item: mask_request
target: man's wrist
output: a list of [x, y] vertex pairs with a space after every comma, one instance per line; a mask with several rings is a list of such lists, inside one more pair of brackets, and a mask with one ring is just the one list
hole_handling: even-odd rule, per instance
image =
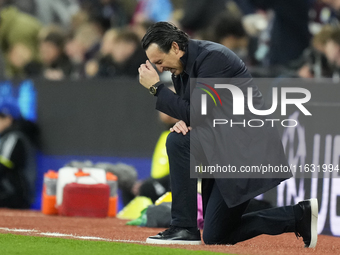
[[149, 87], [149, 91], [151, 95], [152, 94], [154, 96], [156, 96], [158, 91], [158, 88], [162, 83], [159, 81], [153, 85]]
[[157, 87], [161, 84], [163, 83], [160, 81], [157, 82], [151, 86]]

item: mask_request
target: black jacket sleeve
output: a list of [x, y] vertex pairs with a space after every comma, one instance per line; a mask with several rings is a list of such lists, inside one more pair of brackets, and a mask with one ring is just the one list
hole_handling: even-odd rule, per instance
[[[169, 89], [167, 88], [162, 84], [158, 88], [156, 107], [156, 109], [169, 115], [170, 116], [180, 120], [182, 120], [188, 125], [190, 125], [190, 105], [189, 101], [184, 99]], [[189, 89], [191, 88], [186, 88]]]
[[[217, 50], [207, 51], [200, 55], [194, 65], [195, 69], [194, 74], [195, 78], [223, 78], [240, 77], [244, 78], [244, 75], [248, 75], [247, 69], [241, 60], [233, 53], [229, 50], [225, 49], [225, 53]], [[191, 102], [176, 94], [162, 85], [158, 87], [156, 109], [180, 120], [182, 120], [188, 125], [190, 125], [190, 108], [193, 111], [200, 111], [200, 97], [201, 91], [194, 90], [195, 94], [191, 95], [190, 86], [186, 87], [185, 95], [189, 98], [196, 99], [192, 102]], [[208, 100], [208, 109], [212, 109], [209, 105], [214, 103]], [[192, 107], [189, 107], [191, 103]], [[196, 113], [195, 116], [199, 116]]]

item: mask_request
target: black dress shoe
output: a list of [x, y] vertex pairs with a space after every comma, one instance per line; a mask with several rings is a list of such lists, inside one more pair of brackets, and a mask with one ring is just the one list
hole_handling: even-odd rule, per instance
[[303, 213], [301, 218], [296, 220], [296, 231], [295, 233], [297, 237], [302, 237], [306, 248], [313, 248], [316, 246], [317, 240], [317, 230], [318, 208], [318, 204], [317, 199], [313, 198], [314, 199], [311, 199], [299, 202], [298, 205], [302, 210]]
[[189, 229], [172, 226], [170, 226], [170, 228], [154, 236], [151, 236], [146, 239], [146, 243], [157, 244], [180, 244], [197, 245], [201, 244], [201, 241], [200, 232], [198, 229], [195, 231], [191, 231], [187, 230]]

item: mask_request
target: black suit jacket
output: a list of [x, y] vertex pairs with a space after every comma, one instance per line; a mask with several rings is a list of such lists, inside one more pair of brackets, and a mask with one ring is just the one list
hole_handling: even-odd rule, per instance
[[[245, 116], [233, 116], [232, 107], [233, 100], [229, 90], [219, 91], [223, 107], [218, 106], [214, 107], [213, 101], [208, 99], [208, 114], [204, 116], [200, 115], [202, 90], [196, 89], [199, 78], [221, 78], [241, 89], [246, 96], [248, 87], [253, 87], [253, 104], [256, 109], [264, 109], [264, 101], [259, 90], [252, 82], [252, 78], [243, 62], [231, 51], [222, 45], [207, 41], [190, 40], [185, 54], [181, 59], [185, 68], [183, 74], [173, 78], [176, 94], [162, 85], [158, 87], [156, 109], [181, 120], [194, 128], [190, 132], [190, 138], [195, 137], [201, 142], [208, 165], [227, 165], [236, 166], [238, 170], [240, 166], [265, 165], [288, 165], [278, 132], [276, 128], [269, 127], [267, 122], [262, 128], [255, 128], [225, 125], [221, 125], [216, 128], [212, 127], [212, 121], [217, 118], [232, 119], [239, 122], [243, 119], [260, 118], [251, 114], [248, 109], [246, 97], [245, 100]], [[259, 179], [249, 178], [214, 178], [223, 197], [228, 206], [232, 207], [244, 202], [276, 186], [282, 181], [292, 176], [290, 172], [282, 178], [263, 178]], [[210, 195], [213, 180], [203, 179], [203, 197], [205, 205]]]

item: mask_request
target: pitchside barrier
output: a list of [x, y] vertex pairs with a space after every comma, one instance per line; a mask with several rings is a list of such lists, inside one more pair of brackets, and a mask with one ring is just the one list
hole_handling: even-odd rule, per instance
[[[95, 79], [78, 81], [48, 81], [44, 80], [24, 81], [8, 81], [0, 83], [0, 97], [16, 97], [25, 117], [37, 122], [41, 129], [42, 139], [42, 147], [38, 157], [37, 200], [32, 208], [40, 209], [40, 202], [43, 173], [50, 169], [58, 169], [71, 160], [91, 160], [95, 163], [99, 161], [103, 161], [115, 163], [119, 161], [136, 166], [140, 180], [149, 176], [151, 159], [154, 147], [160, 134], [166, 128], [160, 123], [155, 106], [155, 99], [139, 84], [137, 79], [120, 79], [100, 80]], [[335, 166], [339, 165], [340, 147], [340, 122], [339, 118], [340, 106], [340, 86], [329, 80], [312, 81], [294, 80], [289, 86], [307, 88], [311, 94], [311, 100], [303, 105], [312, 113], [312, 117], [305, 116], [294, 106], [288, 106], [285, 119], [293, 119], [297, 121], [297, 126], [287, 129], [279, 125], [279, 129], [289, 163], [304, 170], [311, 169], [312, 165], [321, 167], [325, 164]], [[312, 197], [317, 197], [319, 201], [319, 216], [318, 229], [319, 233], [340, 236], [340, 174], [334, 167], [334, 171], [313, 176], [319, 178], [293, 178], [283, 183], [275, 189], [258, 197], [279, 206], [296, 203], [301, 200]], [[262, 80], [256, 81], [269, 106], [271, 102], [272, 87], [288, 86], [280, 80]], [[279, 120], [283, 116], [277, 116]]]

